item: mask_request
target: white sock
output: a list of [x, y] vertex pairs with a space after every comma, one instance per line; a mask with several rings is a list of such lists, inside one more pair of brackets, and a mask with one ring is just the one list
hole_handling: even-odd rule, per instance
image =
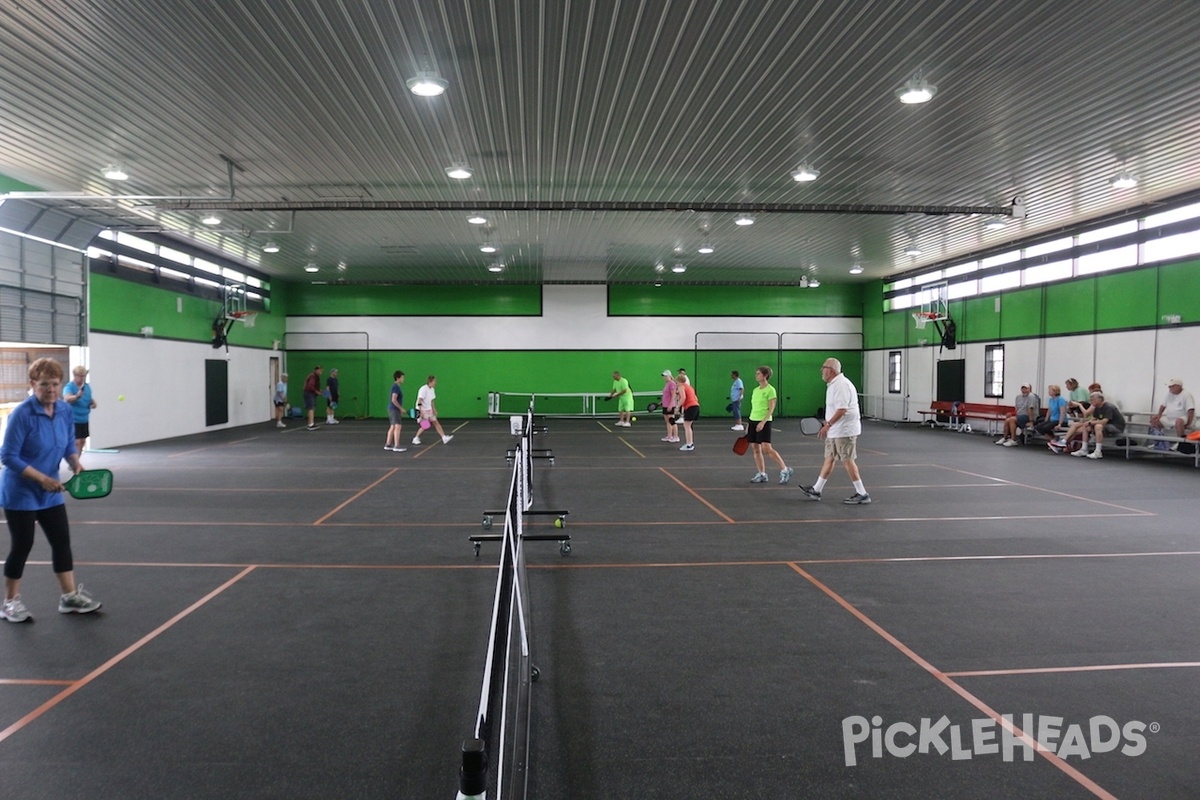
[[858, 480], [853, 482], [853, 486], [856, 492], [861, 495], [866, 495], [867, 493], [863, 484], [862, 480]]
[[827, 479], [822, 477], [818, 477], [813, 485], [813, 489], [817, 492], [821, 492], [823, 488], [827, 483]]
[[1102, 448], [1102, 444], [1098, 442], [1095, 445], [1094, 452], [1099, 453], [1100, 453]]

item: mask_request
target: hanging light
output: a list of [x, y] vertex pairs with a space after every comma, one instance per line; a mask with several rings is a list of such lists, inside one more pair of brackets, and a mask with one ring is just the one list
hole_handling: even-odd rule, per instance
[[435, 72], [429, 70], [418, 72], [416, 77], [407, 80], [407, 86], [412, 93], [419, 96], [428, 97], [438, 96], [444, 93], [448, 86], [448, 82]]
[[210, 213], [201, 220], [202, 224], [210, 226], [215, 226], [221, 224], [222, 219], [214, 213]]
[[121, 181], [127, 180], [129, 176], [122, 165], [116, 163], [107, 165], [102, 171], [102, 175], [108, 180]]
[[687, 267], [682, 263], [676, 263], [672, 268], [672, 272], [677, 274], [681, 274], [687, 271]]
[[488, 266], [488, 271], [494, 273], [500, 273], [504, 271], [505, 267], [503, 263], [496, 262]]
[[862, 266], [858, 264], [856, 264], [849, 269], [849, 273], [855, 275], [862, 274], [864, 270]]
[[479, 248], [481, 252], [490, 254], [497, 252], [497, 248], [494, 244], [489, 241], [481, 244]]
[[1115, 189], [1127, 189], [1136, 187], [1138, 184], [1138, 179], [1129, 172], [1124, 170], [1114, 175], [1110, 180], [1110, 186]]
[[710, 243], [702, 243], [698, 249], [698, 253], [703, 254], [712, 254], [715, 250], [714, 246]]
[[937, 92], [937, 87], [920, 78], [913, 78], [894, 93], [901, 103], [908, 104], [921, 104], [929, 102]]
[[921, 255], [923, 252], [914, 239], [904, 250], [905, 255], [911, 256], [915, 257]]
[[984, 228], [987, 230], [999, 230], [1005, 228], [1008, 223], [1004, 218], [995, 216], [987, 219], [984, 223]]
[[318, 266], [314, 263], [310, 263], [304, 268], [307, 273], [315, 273], [319, 271]]
[[263, 252], [272, 254], [280, 252], [280, 246], [274, 241], [272, 240], [265, 243], [262, 248]]
[[480, 214], [475, 214], [467, 218], [468, 223], [476, 225], [487, 224], [487, 218]]
[[795, 182], [810, 182], [816, 180], [819, 176], [820, 172], [807, 163], [803, 163], [796, 170], [792, 172], [792, 177]]
[[740, 214], [734, 221], [736, 225], [743, 227], [753, 225], [756, 221], [754, 214]]
[[808, 288], [818, 288], [821, 284], [818, 278], [814, 277], [809, 280], [808, 284]]
[[456, 180], [465, 180], [471, 178], [473, 174], [472, 170], [468, 165], [461, 163], [456, 163], [444, 169], [447, 176]]

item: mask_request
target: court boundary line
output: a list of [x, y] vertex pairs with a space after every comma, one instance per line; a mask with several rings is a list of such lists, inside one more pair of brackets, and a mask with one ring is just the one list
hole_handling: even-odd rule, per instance
[[1020, 668], [984, 670], [959, 670], [943, 672], [950, 677], [997, 677], [1023, 675], [1109, 671], [1180, 668], [1200, 668], [1200, 662], [1192, 661], [1186, 662], [1158, 662], [1111, 664], [1065, 667]]
[[385, 474], [341, 503], [311, 524], [313, 526], [320, 526], [328, 519], [359, 498], [399, 471], [399, 467], [394, 467]]
[[726, 523], [733, 524], [737, 524], [735, 520], [723, 512], [714, 505], [708, 501], [680, 479], [674, 475], [664, 467], [659, 467], [660, 471], [676, 483], [697, 500], [723, 519]]
[[57, 706], [75, 693], [100, 677], [134, 653], [249, 574], [255, 570], [255, 566], [249, 566], [200, 598], [110, 658], [78, 680], [72, 682], [63, 690], [2, 730], [0, 730], [0, 744], [19, 732]]
[[1035, 739], [993, 709], [986, 703], [938, 669], [829, 587], [794, 563], [788, 563], [792, 569], [888, 643], [938, 681], [989, 718], [1081, 786], [1104, 800], [1118, 800], [1115, 796], [1054, 753], [1043, 746]]

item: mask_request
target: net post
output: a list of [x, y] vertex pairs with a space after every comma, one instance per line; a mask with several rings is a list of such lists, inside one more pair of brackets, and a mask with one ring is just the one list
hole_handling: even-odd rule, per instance
[[488, 769], [486, 748], [484, 742], [479, 739], [465, 739], [462, 745], [462, 761], [459, 774], [459, 787], [455, 800], [486, 800], [487, 775]]

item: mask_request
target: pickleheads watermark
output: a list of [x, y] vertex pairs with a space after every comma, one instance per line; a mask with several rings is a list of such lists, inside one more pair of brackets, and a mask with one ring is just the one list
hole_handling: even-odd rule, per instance
[[1089, 759], [1094, 755], [1117, 752], [1124, 756], [1137, 757], [1147, 749], [1147, 733], [1158, 733], [1159, 724], [1132, 720], [1121, 724], [1108, 715], [1093, 716], [1085, 722], [1067, 722], [1064, 717], [1030, 714], [1001, 716], [1003, 723], [990, 717], [970, 720], [968, 725], [953, 724], [948, 717], [922, 718], [915, 724], [905, 721], [891, 722], [885, 726], [882, 717], [849, 716], [842, 720], [842, 737], [846, 766], [856, 766], [869, 747], [870, 758], [881, 759], [885, 754], [903, 759], [914, 754], [948, 756], [953, 760], [968, 760], [978, 756], [1000, 755], [1005, 762], [1013, 761], [1019, 751], [1024, 761], [1033, 761], [1036, 750], [1044, 750], [1063, 758]]

